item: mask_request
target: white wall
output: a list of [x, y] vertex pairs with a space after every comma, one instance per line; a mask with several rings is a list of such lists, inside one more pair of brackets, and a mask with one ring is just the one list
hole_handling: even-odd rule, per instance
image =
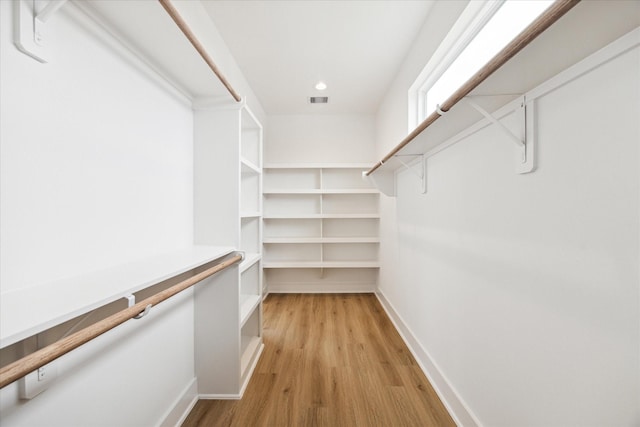
[[[406, 335], [460, 421], [465, 425], [510, 426], [628, 426], [640, 424], [640, 279], [639, 270], [640, 166], [639, 147], [640, 87], [638, 81], [640, 54], [637, 49], [540, 98], [537, 104], [538, 169], [530, 175], [514, 174], [511, 145], [495, 127], [488, 127], [428, 160], [428, 194], [422, 195], [414, 175], [404, 172], [398, 175], [398, 198], [383, 197], [380, 292], [404, 324]], [[417, 53], [413, 50], [377, 116], [378, 151], [385, 154], [406, 132], [406, 100]], [[589, 6], [594, 11], [585, 17], [593, 20], [605, 14], [626, 25], [639, 13], [635, 3], [602, 3]]]
[[264, 158], [266, 163], [362, 163], [373, 162], [375, 158], [374, 146], [375, 140], [374, 116], [370, 115], [359, 114], [349, 115], [272, 115], [268, 117], [269, 126], [265, 134]]
[[[47, 24], [47, 39], [52, 61], [43, 65], [19, 52], [13, 44], [12, 2], [0, 1], [0, 285], [0, 293], [16, 291], [186, 247], [193, 243], [193, 114], [190, 103], [105, 33], [70, 1]], [[186, 408], [192, 402], [180, 400], [194, 395], [193, 296], [189, 290], [154, 309], [148, 318], [129, 322], [57, 360], [60, 377], [52, 387], [31, 401], [19, 401], [17, 382], [0, 390], [0, 425], [53, 426], [139, 426], [160, 424], [174, 407]], [[265, 115], [213, 26], [202, 43], [219, 52], [223, 69], [260, 117]], [[190, 4], [181, 8], [187, 14], [200, 4]], [[176, 413], [168, 416], [174, 423]]]
[[75, 275], [188, 245], [192, 242], [192, 116], [190, 108], [161, 90], [142, 73], [126, 63], [78, 25], [69, 14], [75, 7], [64, 7], [49, 27], [48, 41], [53, 54], [49, 64], [41, 64], [19, 52], [12, 43], [11, 2], [2, 2], [1, 101], [2, 114], [1, 141], [1, 279], [3, 292]]

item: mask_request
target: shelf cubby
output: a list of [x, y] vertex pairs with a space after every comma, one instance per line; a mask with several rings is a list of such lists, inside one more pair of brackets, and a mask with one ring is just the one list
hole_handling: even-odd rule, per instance
[[[264, 212], [263, 266], [268, 292], [349, 292], [370, 291], [374, 289], [377, 281], [379, 239], [378, 235], [379, 215], [379, 192], [361, 177], [366, 165], [350, 164], [344, 165], [294, 164], [284, 165], [265, 165], [263, 198]], [[364, 275], [353, 274], [359, 270], [366, 271]]]

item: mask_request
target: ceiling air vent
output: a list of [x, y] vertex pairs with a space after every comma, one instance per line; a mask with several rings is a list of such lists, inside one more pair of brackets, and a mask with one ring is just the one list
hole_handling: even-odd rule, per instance
[[326, 96], [311, 96], [313, 97], [309, 97], [309, 103], [312, 104], [324, 104], [328, 103], [328, 97]]

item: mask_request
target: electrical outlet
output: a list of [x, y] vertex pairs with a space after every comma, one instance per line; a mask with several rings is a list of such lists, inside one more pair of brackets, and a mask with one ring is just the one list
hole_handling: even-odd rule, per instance
[[45, 365], [37, 370], [37, 377], [38, 381], [46, 381], [47, 377], [47, 368]]
[[19, 390], [21, 399], [31, 399], [46, 390], [57, 377], [57, 367], [56, 362], [52, 362], [32, 372], [19, 380]]

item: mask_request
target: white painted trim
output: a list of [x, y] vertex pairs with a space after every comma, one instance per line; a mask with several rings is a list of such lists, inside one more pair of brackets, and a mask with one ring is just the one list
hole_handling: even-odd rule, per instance
[[269, 293], [273, 294], [284, 293], [371, 293], [376, 291], [376, 285], [372, 283], [335, 282], [331, 283], [326, 283], [292, 282], [290, 283], [269, 283], [268, 285]]
[[526, 93], [526, 97], [528, 101], [534, 100], [551, 92], [567, 84], [598, 67], [605, 64], [628, 51], [640, 45], [640, 26], [605, 46], [599, 50], [591, 54], [584, 59], [555, 75]]
[[372, 163], [346, 163], [342, 164], [338, 163], [270, 163], [263, 165], [263, 169], [304, 169], [308, 168], [319, 169], [369, 169], [375, 161], [370, 162]]
[[161, 420], [157, 427], [180, 427], [194, 407], [198, 400], [197, 387], [197, 379], [194, 377], [179, 395], [174, 402], [161, 418]]
[[483, 0], [469, 3], [460, 15], [418, 76], [408, 90], [409, 108], [408, 132], [412, 131], [416, 126], [426, 118], [426, 94], [435, 83], [446, 71], [449, 67], [485, 26], [506, 0]]
[[240, 111], [246, 105], [246, 101], [240, 102], [235, 102], [235, 100], [229, 100], [227, 95], [223, 96], [209, 97], [204, 97], [194, 98], [192, 104], [192, 108], [196, 111], [201, 110], [214, 111], [229, 110], [233, 110]]
[[245, 380], [241, 387], [239, 395], [241, 399], [252, 377], [254, 371], [265, 347], [264, 343], [261, 343], [258, 350], [254, 356], [250, 366], [248, 367]]
[[[570, 67], [559, 73], [527, 92], [525, 97], [529, 105], [539, 98], [565, 85], [598, 67], [605, 64], [628, 51], [640, 45], [640, 27], [623, 36]], [[486, 119], [482, 119], [461, 132], [457, 134], [425, 153], [425, 157], [431, 157], [492, 124]], [[494, 117], [501, 119], [512, 113], [519, 101], [518, 98], [509, 102], [493, 113]], [[403, 172], [399, 167], [397, 171]]]
[[482, 425], [458, 393], [426, 350], [422, 346], [405, 322], [392, 305], [387, 299], [379, 288], [375, 293], [383, 308], [429, 381], [442, 402], [458, 426], [467, 427], [482, 427]]
[[239, 394], [200, 394], [197, 398], [204, 400], [240, 400], [242, 396]]

